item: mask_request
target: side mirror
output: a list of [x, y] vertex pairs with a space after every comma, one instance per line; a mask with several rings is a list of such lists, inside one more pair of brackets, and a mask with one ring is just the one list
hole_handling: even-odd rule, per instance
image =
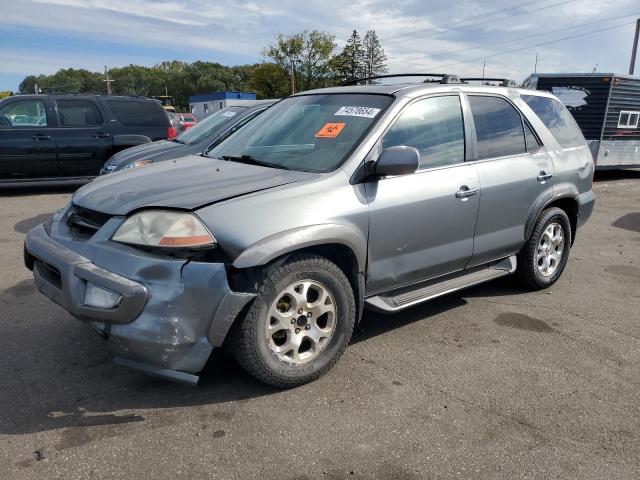
[[420, 153], [416, 148], [407, 146], [395, 146], [384, 149], [375, 163], [375, 168], [374, 172], [377, 177], [404, 175], [413, 173], [419, 168], [420, 160]]

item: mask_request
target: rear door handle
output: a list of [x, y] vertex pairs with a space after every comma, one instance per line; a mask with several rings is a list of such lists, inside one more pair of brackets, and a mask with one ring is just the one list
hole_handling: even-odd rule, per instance
[[94, 135], [95, 138], [106, 138], [110, 136], [110, 134], [109, 133], [105, 133], [99, 132]]
[[554, 175], [551, 173], [546, 173], [545, 171], [541, 171], [537, 177], [537, 181], [539, 182], [543, 182], [553, 177]]
[[45, 140], [52, 139], [52, 136], [49, 135], [40, 134], [32, 136], [32, 139], [37, 140]]
[[467, 186], [467, 185], [463, 185], [459, 188], [461, 189], [455, 193], [456, 198], [460, 198], [462, 199], [476, 195], [479, 191], [479, 189], [472, 189]]

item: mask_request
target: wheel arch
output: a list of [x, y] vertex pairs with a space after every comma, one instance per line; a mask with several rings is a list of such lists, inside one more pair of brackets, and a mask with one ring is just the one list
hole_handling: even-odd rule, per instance
[[554, 207], [559, 208], [565, 212], [569, 218], [571, 229], [571, 246], [574, 243], [576, 235], [578, 215], [578, 211], [579, 207], [577, 197], [570, 195], [563, 196], [554, 198], [543, 204], [532, 212], [527, 222], [525, 230], [525, 238], [528, 239], [532, 232], [536, 222], [544, 210]]

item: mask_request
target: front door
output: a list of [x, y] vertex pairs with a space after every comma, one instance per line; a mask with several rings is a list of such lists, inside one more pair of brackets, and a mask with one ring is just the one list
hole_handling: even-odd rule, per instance
[[111, 143], [109, 131], [104, 118], [95, 102], [87, 99], [58, 99], [56, 103], [59, 125], [56, 134], [56, 139], [58, 147], [58, 154], [64, 175], [69, 177], [84, 176], [96, 176], [107, 159], [106, 155]]
[[482, 192], [476, 230], [473, 256], [470, 266], [474, 266], [504, 257], [519, 251], [525, 241], [525, 225], [532, 211], [553, 197], [553, 178], [554, 170], [552, 160], [520, 113], [507, 99], [499, 96], [477, 95], [467, 95], [475, 125], [478, 160], [476, 164]]
[[39, 99], [10, 99], [4, 101], [0, 109], [0, 180], [23, 180], [33, 178], [55, 177], [61, 174], [56, 154], [56, 144], [54, 136], [54, 129], [50, 127], [45, 100]]
[[473, 239], [480, 197], [478, 176], [474, 164], [465, 164], [465, 134], [460, 95], [447, 95], [421, 99], [407, 106], [399, 118], [385, 134], [382, 140], [382, 148], [403, 145], [417, 148], [421, 155], [419, 170], [414, 174], [372, 180], [366, 184], [370, 219], [368, 256], [367, 295], [371, 295], [464, 269], [473, 253]]

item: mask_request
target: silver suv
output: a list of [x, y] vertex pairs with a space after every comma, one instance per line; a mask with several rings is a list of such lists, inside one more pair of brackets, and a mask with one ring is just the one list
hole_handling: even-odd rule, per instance
[[105, 337], [116, 362], [155, 376], [194, 383], [214, 348], [229, 347], [247, 372], [272, 385], [289, 388], [320, 377], [338, 360], [365, 308], [392, 313], [459, 289], [515, 273], [531, 289], [545, 288], [557, 281], [566, 265], [577, 230], [589, 217], [594, 205], [592, 155], [571, 115], [557, 99], [546, 92], [465, 84], [453, 77], [429, 78], [424, 83], [348, 86], [307, 92], [282, 100], [205, 155], [191, 156], [99, 178], [76, 192], [71, 202], [48, 222], [31, 230], [26, 238], [25, 260], [40, 291]]

